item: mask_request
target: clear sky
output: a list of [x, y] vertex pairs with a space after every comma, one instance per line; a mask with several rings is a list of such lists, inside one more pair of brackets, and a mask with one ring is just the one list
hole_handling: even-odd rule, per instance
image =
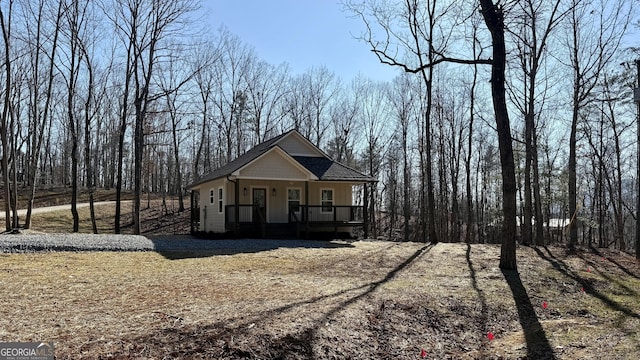
[[350, 13], [343, 11], [342, 6], [337, 0], [205, 0], [203, 5], [209, 27], [214, 31], [223, 25], [247, 44], [254, 46], [259, 57], [273, 64], [289, 63], [293, 74], [301, 73], [313, 66], [324, 65], [347, 83], [359, 73], [375, 80], [390, 80], [400, 71], [380, 63], [367, 45], [356, 38], [365, 27], [359, 19], [351, 18]]

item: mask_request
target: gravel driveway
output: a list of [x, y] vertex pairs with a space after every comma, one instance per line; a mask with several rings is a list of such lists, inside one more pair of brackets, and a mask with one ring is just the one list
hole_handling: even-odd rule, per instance
[[213, 240], [199, 239], [184, 235], [171, 236], [147, 237], [138, 235], [90, 234], [8, 234], [0, 236], [0, 253], [15, 253], [53, 251], [156, 251], [160, 252], [181, 251], [203, 251], [221, 253], [229, 253], [263, 251], [284, 247], [289, 248], [303, 247], [308, 248], [325, 248], [350, 246], [343, 242], [338, 242], [303, 240], [255, 239]]

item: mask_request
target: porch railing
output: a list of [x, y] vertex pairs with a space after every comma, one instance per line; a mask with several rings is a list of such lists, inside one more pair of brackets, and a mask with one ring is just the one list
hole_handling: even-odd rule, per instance
[[[364, 223], [364, 206], [342, 206], [338, 205], [332, 206], [310, 205], [290, 205], [288, 221], [292, 223], [332, 223], [357, 224]], [[242, 204], [237, 207], [239, 207], [238, 223], [265, 223], [264, 214], [257, 210], [256, 206], [252, 204]], [[235, 205], [226, 205], [225, 210], [225, 222], [227, 225], [236, 223], [236, 218]]]
[[289, 207], [289, 222], [294, 223], [322, 223], [326, 224], [331, 223], [339, 223], [347, 225], [349, 224], [356, 225], [364, 223], [364, 206], [344, 206], [298, 205], [293, 205]]
[[[295, 230], [296, 236], [300, 236], [300, 231], [309, 232], [310, 228], [316, 226], [333, 228], [336, 235], [341, 227], [356, 227], [365, 226], [364, 206], [342, 206], [338, 205], [334, 206], [310, 205], [291, 205], [289, 208], [288, 222]], [[268, 225], [263, 213], [253, 204], [242, 204], [238, 206], [238, 218], [236, 222], [236, 205], [225, 205], [225, 226], [228, 231], [251, 231], [259, 233], [264, 236]]]
[[[262, 223], [266, 222], [264, 215], [261, 211], [258, 211], [257, 205], [249, 204], [242, 204], [238, 205], [239, 209], [238, 220], [239, 223]], [[225, 224], [233, 224], [236, 222], [236, 218], [235, 205], [225, 205]]]

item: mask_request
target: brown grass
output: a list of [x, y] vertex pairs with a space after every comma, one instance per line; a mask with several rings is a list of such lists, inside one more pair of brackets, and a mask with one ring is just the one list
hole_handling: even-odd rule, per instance
[[[519, 277], [512, 273], [503, 274], [497, 267], [498, 246], [443, 244], [432, 247], [414, 243], [358, 242], [317, 249], [285, 248], [262, 252], [221, 255], [198, 253], [182, 254], [89, 252], [83, 253], [0, 254], [0, 341], [55, 341], [57, 358], [419, 358], [423, 348], [430, 359], [513, 358], [640, 358], [640, 270], [630, 257], [618, 253], [565, 255], [561, 249], [519, 249]], [[496, 335], [492, 342], [485, 338], [489, 330]], [[546, 310], [541, 307], [543, 300], [550, 304]]]

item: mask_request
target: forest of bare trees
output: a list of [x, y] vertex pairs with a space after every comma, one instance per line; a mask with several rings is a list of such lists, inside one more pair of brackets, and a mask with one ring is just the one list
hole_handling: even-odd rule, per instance
[[[19, 220], [15, 211], [18, 191], [30, 193], [29, 211], [38, 190], [62, 186], [70, 188], [75, 231], [79, 220], [75, 206], [78, 192], [104, 188], [116, 189], [118, 197], [115, 232], [120, 232], [121, 191], [134, 191], [134, 213], [140, 214], [142, 193], [167, 193], [177, 196], [183, 211], [187, 186], [201, 176], [236, 157], [265, 140], [294, 127], [332, 157], [380, 180], [368, 193], [373, 219], [370, 236], [409, 241], [501, 242], [506, 237], [527, 244], [580, 244], [630, 250], [635, 249], [638, 187], [637, 115], [632, 90], [638, 86], [635, 59], [640, 56], [636, 35], [640, 26], [631, 0], [548, 0], [456, 2], [420, 0], [344, 2], [344, 13], [362, 26], [361, 40], [370, 45], [373, 57], [400, 70], [392, 82], [379, 82], [359, 73], [346, 81], [321, 64], [310, 64], [304, 73], [293, 73], [286, 64], [271, 64], [261, 59], [252, 46], [226, 29], [209, 30], [201, 20], [197, 0], [1, 0], [0, 9], [2, 37], [0, 138], [2, 149], [1, 167], [6, 230], [30, 226], [31, 212]], [[134, 230], [139, 231], [139, 217], [134, 216]]]

